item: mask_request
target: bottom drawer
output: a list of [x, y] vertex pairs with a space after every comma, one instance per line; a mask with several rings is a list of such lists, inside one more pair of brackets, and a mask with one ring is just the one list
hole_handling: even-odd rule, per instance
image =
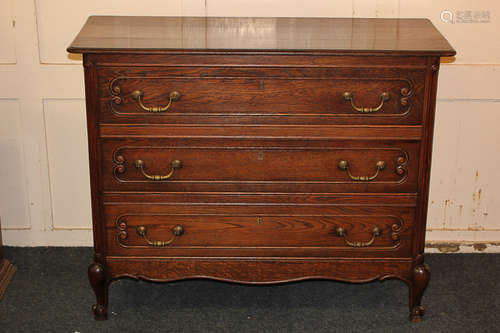
[[397, 257], [406, 257], [411, 255], [412, 232], [414, 216], [414, 207], [307, 206], [255, 206], [128, 204], [105, 204], [106, 228], [109, 255], [180, 256], [222, 256], [226, 257], [243, 256], [296, 256], [300, 257], [321, 256], [378, 257], [382, 256]]

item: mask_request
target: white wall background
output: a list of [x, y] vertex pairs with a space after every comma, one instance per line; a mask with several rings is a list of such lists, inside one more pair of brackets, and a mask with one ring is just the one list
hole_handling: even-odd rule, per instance
[[[97, 0], [76, 1], [60, 0], [0, 0], [0, 213], [4, 243], [8, 245], [29, 246], [52, 245], [75, 246], [92, 244], [88, 163], [86, 137], [83, 73], [80, 57], [67, 54], [65, 50], [89, 15], [147, 15], [280, 16], [375, 17], [428, 17], [448, 39], [458, 52], [456, 59], [443, 59], [439, 82], [427, 241], [500, 243], [500, 129], [500, 37], [500, 2], [493, 0], [347, 0], [343, 1], [321, 0], [174, 0], [167, 1]], [[488, 23], [446, 23], [439, 18], [443, 9], [456, 13], [461, 12], [467, 18], [470, 12], [473, 21], [482, 20]]]

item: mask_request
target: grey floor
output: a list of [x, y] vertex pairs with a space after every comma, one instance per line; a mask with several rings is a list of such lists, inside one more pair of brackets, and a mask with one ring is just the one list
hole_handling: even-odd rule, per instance
[[0, 305], [0, 332], [239, 332], [459, 332], [500, 332], [500, 254], [430, 254], [425, 261], [431, 266], [432, 278], [424, 298], [427, 313], [423, 322], [417, 324], [407, 321], [407, 305], [408, 291], [405, 284], [397, 280], [364, 284], [351, 284], [329, 281], [310, 281], [274, 286], [247, 286], [204, 280], [195, 280], [164, 284], [121, 280], [111, 285], [110, 296], [109, 321], [95, 322], [89, 309], [95, 300], [87, 281], [86, 271], [92, 255], [91, 248], [26, 248], [6, 247], [5, 256], [17, 265], [18, 269]]

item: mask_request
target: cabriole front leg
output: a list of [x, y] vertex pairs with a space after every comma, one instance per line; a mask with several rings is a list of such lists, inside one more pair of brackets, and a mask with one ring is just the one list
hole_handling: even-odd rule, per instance
[[96, 296], [96, 303], [92, 307], [92, 311], [94, 314], [96, 320], [106, 320], [107, 318], [108, 295], [109, 283], [110, 282], [106, 275], [105, 267], [99, 263], [92, 263], [88, 269], [88, 273], [89, 281], [93, 289]]
[[429, 282], [430, 278], [430, 270], [429, 266], [425, 264], [421, 264], [413, 268], [411, 281], [410, 286], [410, 320], [414, 322], [420, 322], [422, 319], [422, 317], [425, 313], [425, 308], [421, 304], [422, 296]]

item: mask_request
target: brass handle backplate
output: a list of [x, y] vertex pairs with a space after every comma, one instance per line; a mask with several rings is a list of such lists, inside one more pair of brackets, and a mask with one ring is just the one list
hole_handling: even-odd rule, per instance
[[353, 176], [350, 171], [349, 168], [349, 162], [345, 160], [341, 160], [338, 164], [338, 168], [343, 171], [346, 171], [351, 179], [355, 181], [369, 181], [373, 180], [378, 176], [380, 171], [386, 168], [386, 163], [383, 161], [378, 161], [376, 165], [376, 172], [374, 175], [370, 176]]
[[379, 227], [375, 226], [372, 231], [372, 236], [370, 240], [365, 242], [361, 241], [351, 241], [347, 239], [347, 232], [344, 228], [340, 227], [337, 227], [336, 231], [336, 235], [340, 237], [343, 237], [346, 244], [352, 247], [367, 247], [373, 244], [375, 238], [381, 234], [381, 231]]
[[184, 228], [180, 225], [175, 226], [171, 229], [173, 236], [167, 241], [152, 241], [147, 238], [147, 227], [142, 225], [136, 227], [137, 234], [145, 239], [148, 245], [156, 247], [162, 247], [166, 246], [170, 244], [174, 241], [176, 237], [181, 236], [184, 232]]
[[132, 98], [138, 101], [140, 107], [144, 110], [148, 112], [156, 113], [159, 112], [164, 112], [169, 109], [173, 102], [177, 101], [181, 98], [181, 94], [179, 92], [175, 91], [171, 92], [169, 96], [169, 101], [167, 105], [163, 107], [147, 107], [143, 104], [142, 97], [144, 96], [144, 92], [139, 90], [136, 90], [132, 92]]
[[350, 101], [352, 108], [358, 112], [367, 113], [377, 112], [378, 111], [383, 107], [384, 103], [390, 99], [390, 95], [386, 92], [383, 92], [380, 96], [380, 100], [381, 98], [380, 104], [376, 107], [358, 107], [354, 104], [353, 99], [353, 94], [350, 92], [343, 92], [343, 97], [346, 101]]
[[172, 177], [176, 169], [178, 169], [182, 168], [182, 162], [179, 160], [172, 160], [170, 163], [171, 170], [170, 171], [167, 175], [148, 175], [144, 169], [145, 167], [145, 162], [142, 160], [136, 160], [134, 163], [135, 167], [141, 172], [144, 177], [150, 180], [157, 181], [167, 180], [168, 179]]

